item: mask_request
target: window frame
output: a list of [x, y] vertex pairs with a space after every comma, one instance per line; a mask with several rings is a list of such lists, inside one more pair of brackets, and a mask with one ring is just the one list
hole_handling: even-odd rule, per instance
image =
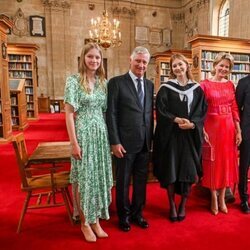
[[223, 0], [221, 4], [219, 9], [218, 16], [218, 34], [219, 36], [228, 37], [229, 35], [229, 25], [230, 9], [229, 0]]

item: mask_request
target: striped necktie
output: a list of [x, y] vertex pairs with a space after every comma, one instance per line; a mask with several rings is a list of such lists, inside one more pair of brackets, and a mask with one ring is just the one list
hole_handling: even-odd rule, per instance
[[138, 78], [136, 79], [138, 84], [137, 85], [137, 91], [140, 102], [143, 108], [144, 106], [144, 94], [142, 88], [142, 79]]

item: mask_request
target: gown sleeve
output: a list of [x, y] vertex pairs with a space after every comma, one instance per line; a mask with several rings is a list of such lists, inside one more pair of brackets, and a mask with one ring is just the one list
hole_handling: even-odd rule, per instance
[[158, 93], [157, 92], [156, 101], [156, 111], [157, 120], [160, 118], [162, 122], [168, 122], [166, 123], [173, 122], [176, 117], [175, 115], [170, 112], [169, 113], [168, 106], [168, 89], [165, 87], [161, 87]]
[[159, 89], [159, 90], [156, 97], [156, 120], [157, 120], [153, 143], [153, 159], [154, 167], [153, 171], [155, 176], [160, 180], [162, 177], [162, 166], [164, 165], [163, 161], [164, 155], [164, 151], [165, 147], [168, 143], [170, 135], [174, 126], [174, 122], [175, 116], [170, 112], [169, 111], [169, 100], [168, 95], [169, 97], [169, 92], [167, 88], [163, 86]]
[[195, 98], [197, 99], [196, 104], [194, 108], [194, 113], [193, 111], [191, 118], [190, 116], [190, 120], [194, 123], [195, 123], [195, 126], [200, 125], [202, 130], [204, 120], [207, 112], [207, 104], [204, 92], [203, 92], [202, 88], [200, 88], [198, 87], [194, 92]]
[[236, 101], [235, 90], [233, 83], [231, 83], [233, 94], [233, 98], [232, 107], [231, 105], [232, 114], [234, 121], [240, 122], [238, 121], [240, 121], [239, 114], [238, 106]]

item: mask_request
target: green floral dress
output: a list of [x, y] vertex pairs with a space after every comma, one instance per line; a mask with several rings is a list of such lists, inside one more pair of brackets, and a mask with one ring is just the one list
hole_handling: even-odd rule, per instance
[[82, 151], [82, 159], [80, 160], [71, 159], [71, 172], [70, 179], [71, 183], [77, 184], [80, 195], [80, 205], [85, 217], [85, 224], [90, 223], [91, 224], [96, 222], [96, 218], [109, 219], [109, 213], [108, 209], [111, 202], [111, 190], [113, 182], [112, 177], [112, 169], [110, 149], [107, 133], [107, 129], [103, 114], [106, 110], [107, 96], [105, 91], [97, 84], [92, 94], [89, 94], [85, 92], [80, 84], [80, 75], [76, 74], [67, 78], [65, 89], [65, 95], [64, 99], [65, 103], [72, 105], [76, 113], [75, 122], [75, 127], [77, 139]]

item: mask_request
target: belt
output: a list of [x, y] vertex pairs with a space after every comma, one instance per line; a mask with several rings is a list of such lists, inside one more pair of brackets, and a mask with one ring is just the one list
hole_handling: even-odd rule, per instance
[[209, 107], [208, 105], [208, 113], [211, 114], [213, 113], [222, 115], [227, 114], [233, 113], [232, 112], [231, 107], [227, 105], [220, 105], [218, 106], [211, 106]]

